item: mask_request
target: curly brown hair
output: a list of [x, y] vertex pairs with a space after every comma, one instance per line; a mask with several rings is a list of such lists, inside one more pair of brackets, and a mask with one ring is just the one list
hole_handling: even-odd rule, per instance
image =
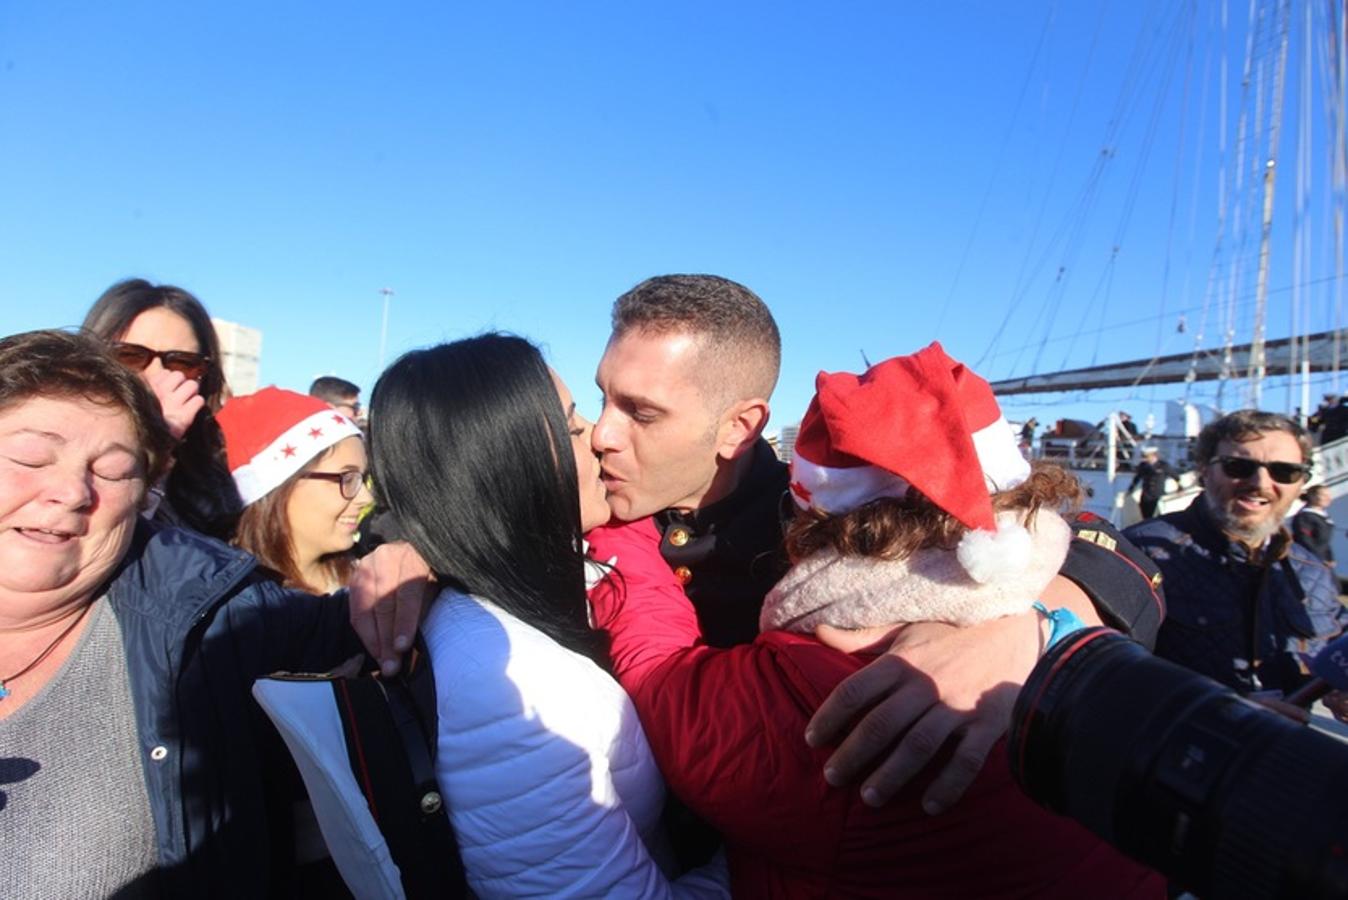
[[[894, 560], [907, 558], [919, 550], [931, 548], [953, 549], [968, 528], [914, 488], [903, 498], [880, 498], [844, 514], [832, 515], [816, 510], [798, 510], [785, 535], [785, 547], [792, 564], [821, 550], [832, 550], [841, 555], [872, 557]], [[1056, 464], [1036, 460], [1027, 480], [1016, 488], [992, 495], [994, 511], [1022, 510], [1026, 520], [1043, 507], [1065, 513], [1079, 507], [1083, 494], [1081, 484], [1074, 475]]]

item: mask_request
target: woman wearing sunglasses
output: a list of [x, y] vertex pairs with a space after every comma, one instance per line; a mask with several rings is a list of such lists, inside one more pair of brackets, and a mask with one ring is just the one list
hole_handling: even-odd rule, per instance
[[269, 386], [254, 394], [229, 400], [217, 416], [224, 435], [229, 468], [245, 508], [240, 518], [234, 543], [251, 554], [285, 586], [317, 594], [329, 593], [346, 585], [352, 563], [352, 549], [363, 512], [373, 501], [365, 482], [367, 455], [357, 425], [319, 399]]
[[151, 514], [158, 519], [228, 541], [242, 507], [224, 463], [221, 437], [213, 417], [222, 404], [225, 386], [217, 338], [209, 316], [200, 302], [191, 293], [172, 285], [154, 285], [142, 279], [129, 279], [113, 285], [93, 304], [83, 323], [83, 328], [108, 344], [119, 363], [139, 373], [158, 398], [176, 445], [167, 479], [150, 491]]

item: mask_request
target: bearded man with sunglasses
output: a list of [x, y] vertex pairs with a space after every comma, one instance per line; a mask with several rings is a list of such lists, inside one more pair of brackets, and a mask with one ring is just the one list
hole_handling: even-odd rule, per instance
[[1291, 419], [1272, 413], [1245, 409], [1216, 420], [1201, 431], [1195, 451], [1204, 490], [1189, 508], [1139, 523], [1124, 534], [1155, 561], [1163, 573], [1167, 612], [1156, 642], [1156, 653], [1244, 693], [1272, 690], [1291, 691], [1309, 678], [1300, 655], [1313, 654], [1348, 624], [1348, 612], [1339, 600], [1336, 581], [1325, 564], [1294, 541], [1283, 520], [1311, 474], [1310, 436]]

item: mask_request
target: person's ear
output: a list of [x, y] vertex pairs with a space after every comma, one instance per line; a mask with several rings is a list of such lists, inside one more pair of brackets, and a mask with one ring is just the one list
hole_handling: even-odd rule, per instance
[[737, 458], [750, 449], [761, 435], [770, 415], [770, 406], [765, 398], [752, 398], [736, 402], [723, 415], [717, 434], [717, 454], [719, 458], [728, 460]]

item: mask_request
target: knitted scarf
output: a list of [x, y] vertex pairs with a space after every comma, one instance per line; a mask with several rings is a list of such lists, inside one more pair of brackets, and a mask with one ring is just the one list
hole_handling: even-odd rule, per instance
[[925, 549], [899, 560], [840, 555], [829, 549], [797, 562], [767, 596], [760, 617], [760, 629], [811, 633], [821, 624], [851, 629], [924, 621], [940, 621], [962, 626], [1028, 610], [1061, 567], [1071, 539], [1070, 526], [1055, 512], [1042, 510], [1027, 525], [1031, 538], [1031, 552], [1022, 570], [983, 585], [971, 578], [952, 550]]

